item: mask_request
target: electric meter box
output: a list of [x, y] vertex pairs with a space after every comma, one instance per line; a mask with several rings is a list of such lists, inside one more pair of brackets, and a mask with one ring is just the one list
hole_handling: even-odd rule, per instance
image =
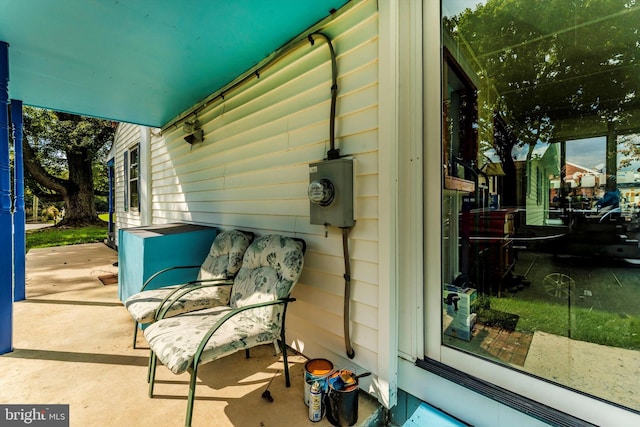
[[340, 227], [350, 227], [355, 224], [354, 217], [353, 188], [354, 172], [352, 159], [342, 158], [309, 164], [309, 181], [308, 194], [310, 202], [310, 224]]

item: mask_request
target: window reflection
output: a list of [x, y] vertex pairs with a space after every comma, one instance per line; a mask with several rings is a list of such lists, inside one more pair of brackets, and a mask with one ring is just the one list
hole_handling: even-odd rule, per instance
[[[596, 1], [584, 2], [443, 0], [443, 192], [443, 343], [640, 411], [640, 399], [635, 391], [640, 345], [640, 83], [640, 71], [636, 61], [640, 54], [640, 6], [634, 1]], [[591, 367], [599, 366], [597, 377], [588, 373]]]

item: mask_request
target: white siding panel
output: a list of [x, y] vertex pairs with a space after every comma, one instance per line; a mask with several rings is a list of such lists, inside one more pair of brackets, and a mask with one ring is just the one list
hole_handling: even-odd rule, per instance
[[357, 221], [357, 226], [353, 228], [350, 234], [352, 239], [358, 239], [371, 241], [377, 244], [378, 238], [378, 223], [377, 219], [359, 218]]
[[[338, 114], [339, 114], [343, 111], [347, 111], [351, 112], [358, 111], [377, 106], [378, 100], [377, 85], [371, 85], [351, 93], [347, 96], [342, 97], [340, 100]], [[377, 128], [377, 121], [376, 124], [373, 128]]]
[[[152, 141], [152, 207], [154, 223], [181, 221], [254, 231], [257, 235], [279, 233], [304, 238], [307, 243], [304, 274], [293, 293], [299, 301], [291, 305], [288, 321], [288, 335], [308, 357], [326, 357], [345, 367], [343, 324], [344, 265], [341, 230], [329, 227], [325, 239], [325, 227], [309, 224], [309, 202], [307, 198], [309, 163], [325, 159], [329, 144], [331, 68], [328, 48], [319, 38], [314, 46], [302, 46], [246, 84], [225, 94], [224, 99], [214, 100], [197, 115], [205, 135], [204, 142], [192, 146], [185, 142], [181, 124], [165, 130], [161, 139]], [[331, 36], [338, 58], [338, 92], [335, 142], [341, 153], [354, 158], [356, 224], [348, 235], [352, 280], [351, 311], [351, 334], [356, 356], [348, 365], [376, 373], [378, 356], [378, 303], [379, 290], [378, 263], [378, 202], [378, 136], [378, 34], [377, 1], [363, 1], [328, 25], [323, 31]]]
[[375, 162], [370, 164], [376, 166], [372, 169], [361, 168], [361, 165], [366, 164], [363, 162], [369, 161], [369, 156], [372, 154], [377, 156], [377, 151], [378, 142], [377, 129], [373, 129], [368, 131], [352, 135], [348, 135], [340, 138], [339, 143], [342, 155], [350, 155], [355, 153], [359, 154], [355, 161], [356, 174], [367, 173], [377, 173], [377, 157]]
[[[321, 298], [329, 295], [341, 299], [344, 294], [344, 279], [341, 277], [329, 277], [318, 271], [311, 271], [305, 274], [304, 283], [297, 287], [294, 293], [296, 297], [306, 301], [318, 301], [317, 305], [325, 310], [331, 311], [319, 301], [325, 301]], [[351, 295], [353, 300], [372, 307], [377, 307], [378, 302], [376, 288], [378, 284], [365, 282], [358, 280], [352, 280], [351, 287]], [[343, 265], [335, 265], [334, 268], [339, 269]], [[338, 305], [342, 308], [342, 302]], [[340, 313], [341, 311], [335, 312]]]
[[358, 176], [356, 180], [356, 184], [358, 189], [358, 197], [372, 197], [378, 194], [378, 183], [377, 176], [371, 174], [369, 175], [364, 175]]
[[[342, 298], [329, 296], [320, 300], [312, 300], [308, 303], [300, 298], [290, 308], [289, 314], [293, 317], [303, 317], [307, 322], [318, 325], [314, 327], [314, 332], [324, 331], [327, 333], [333, 333], [342, 334], [343, 326], [342, 316], [343, 312], [343, 307]], [[370, 327], [357, 319], [357, 309], [359, 306], [356, 302], [351, 309], [352, 314], [351, 331], [352, 344], [355, 345], [372, 353], [376, 353], [377, 343], [376, 335], [377, 325]], [[323, 310], [319, 304], [324, 304], [332, 310]], [[375, 320], [377, 316], [373, 310], [370, 318]], [[337, 352], [343, 350], [338, 347]]]
[[374, 129], [377, 129], [377, 108], [370, 108], [363, 111], [358, 111], [354, 113], [348, 113], [344, 112], [341, 116], [341, 120], [337, 124], [338, 132], [345, 135], [360, 133]]
[[118, 125], [114, 139], [115, 150], [114, 167], [114, 208], [116, 218], [115, 227], [116, 244], [118, 244], [118, 229], [138, 226], [142, 225], [139, 211], [124, 210], [125, 204], [125, 186], [128, 184], [124, 182], [125, 175], [123, 157], [125, 152], [131, 147], [139, 142], [141, 138], [141, 130], [140, 126], [126, 123], [122, 123]]

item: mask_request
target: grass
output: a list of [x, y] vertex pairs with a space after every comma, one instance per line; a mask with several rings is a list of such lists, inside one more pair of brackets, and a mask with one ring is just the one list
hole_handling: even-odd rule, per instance
[[491, 309], [519, 315], [516, 330], [530, 332], [539, 331], [583, 341], [614, 347], [636, 350], [640, 350], [640, 317], [589, 308], [547, 303], [539, 301], [520, 300], [513, 298], [491, 298]]
[[63, 228], [51, 227], [35, 230], [28, 230], [26, 233], [26, 248], [28, 252], [31, 249], [57, 246], [61, 246], [90, 243], [103, 242], [107, 236], [107, 223], [103, 226], [90, 226], [74, 228]]

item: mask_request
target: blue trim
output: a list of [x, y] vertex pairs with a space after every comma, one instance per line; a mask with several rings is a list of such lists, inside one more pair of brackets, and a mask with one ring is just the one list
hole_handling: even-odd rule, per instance
[[108, 233], [114, 233], [114, 223], [113, 219], [114, 209], [114, 171], [115, 159], [113, 158], [107, 162], [108, 180]]
[[23, 141], [23, 116], [22, 101], [16, 100], [11, 100], [11, 120], [13, 127], [14, 159], [14, 212], [13, 216], [14, 226], [14, 301], [21, 301], [26, 299], [26, 289], [25, 291], [26, 279], [25, 258], [26, 252], [26, 233], [25, 226], [26, 222], [24, 188], [24, 174], [23, 151], [22, 145]]
[[272, 0], [264, 1], [248, 0], [182, 1], [170, 0], [100, 1], [0, 0], [0, 38], [12, 43], [12, 96], [22, 100], [27, 105], [155, 127], [162, 126], [248, 70], [295, 37], [345, 4], [348, 0]]
[[11, 201], [9, 154], [8, 102], [9, 67], [8, 62], [8, 44], [0, 41], [0, 355], [12, 351], [13, 311], [13, 288], [12, 279], [13, 251]]

